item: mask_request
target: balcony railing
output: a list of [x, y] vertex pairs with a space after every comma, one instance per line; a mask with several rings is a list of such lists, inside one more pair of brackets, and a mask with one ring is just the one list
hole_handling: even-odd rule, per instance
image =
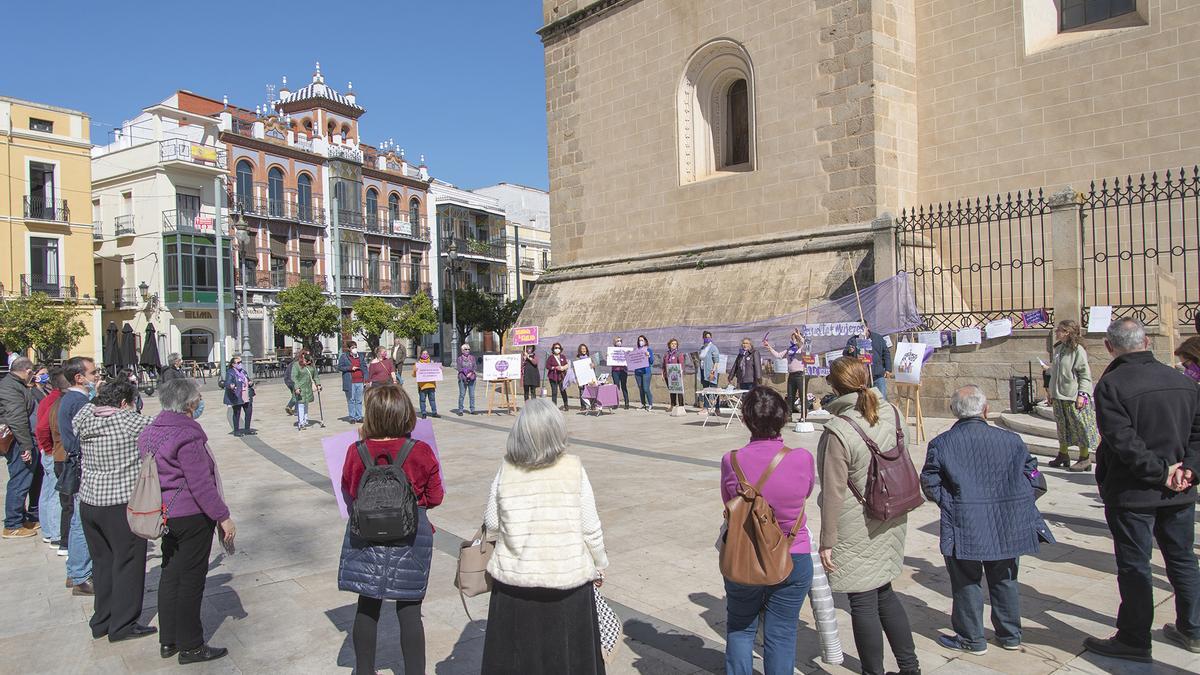
[[360, 149], [343, 146], [335, 143], [328, 144], [327, 156], [332, 159], [342, 159], [359, 163], [363, 163], [364, 159], [363, 153]]
[[136, 232], [134, 215], [129, 214], [125, 215], [119, 215], [114, 218], [114, 232], [117, 237], [133, 235]]
[[386, 233], [386, 229], [381, 227], [381, 223], [387, 223], [378, 213], [366, 213], [364, 220], [364, 228], [367, 232], [378, 233]]
[[287, 287], [288, 273], [284, 270], [270, 270], [269, 277], [272, 288], [283, 288]]
[[139, 288], [118, 288], [113, 290], [112, 299], [114, 309], [120, 309], [135, 308], [139, 306], [141, 300]]
[[56, 299], [78, 299], [78, 289], [74, 276], [28, 274], [21, 274], [20, 279], [22, 296], [27, 296], [39, 292]]
[[365, 278], [361, 276], [351, 275], [341, 275], [341, 290], [348, 292], [363, 292], [365, 285]]
[[[375, 276], [376, 277], [369, 277], [367, 281], [367, 288], [369, 292], [377, 294], [384, 292], [390, 292], [390, 282], [382, 282], [379, 277]], [[387, 283], [388, 287], [388, 291], [383, 291], [384, 283]]]
[[357, 211], [339, 209], [337, 212], [337, 221], [339, 227], [358, 230], [364, 230], [364, 221], [363, 214]]
[[92, 224], [93, 230], [93, 239], [98, 241], [103, 239], [103, 224], [102, 220], [94, 220]]
[[[181, 209], [168, 210], [163, 212], [163, 232], [178, 232], [209, 235], [215, 234], [215, 213], [211, 210], [202, 209], [198, 211]], [[226, 222], [223, 227], [223, 232], [228, 233], [228, 225]]]
[[443, 252], [448, 251], [451, 244], [455, 245], [458, 256], [470, 256], [495, 260], [503, 262], [507, 260], [504, 240], [483, 241], [479, 239], [454, 237], [445, 239], [442, 246]]
[[31, 219], [67, 223], [70, 215], [67, 200], [39, 198], [26, 196], [24, 200], [24, 218]]
[[171, 161], [184, 162], [221, 170], [227, 170], [227, 151], [222, 148], [200, 144], [184, 139], [168, 139], [160, 142], [160, 162], [166, 162]]
[[540, 263], [536, 258], [522, 256], [520, 260], [520, 269], [523, 271], [531, 271], [535, 272], [540, 271], [539, 267]]

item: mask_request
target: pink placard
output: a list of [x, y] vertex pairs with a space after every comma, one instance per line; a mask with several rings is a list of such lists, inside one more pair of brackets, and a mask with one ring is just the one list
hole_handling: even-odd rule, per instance
[[436, 363], [415, 363], [416, 373], [416, 382], [439, 382], [443, 380], [443, 373], [441, 365]]
[[[359, 441], [359, 431], [350, 430], [321, 439], [328, 471], [340, 514], [343, 519], [348, 519], [348, 510], [341, 487], [342, 474], [349, 446]], [[445, 477], [431, 421], [427, 419], [418, 419], [410, 437], [429, 445], [438, 461], [441, 478], [445, 489]]]
[[626, 353], [626, 365], [628, 369], [633, 370], [641, 368], [649, 367], [649, 357], [648, 352], [638, 349]]
[[539, 330], [537, 326], [530, 326], [526, 327], [514, 327], [511, 332], [512, 346], [521, 347], [532, 345], [537, 345], [538, 341]]

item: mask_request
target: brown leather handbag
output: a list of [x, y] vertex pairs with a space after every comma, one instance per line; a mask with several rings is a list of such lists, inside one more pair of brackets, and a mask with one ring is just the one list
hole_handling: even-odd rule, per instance
[[864, 441], [870, 453], [870, 462], [867, 470], [864, 493], [859, 491], [852, 480], [848, 481], [848, 486], [865, 511], [869, 518], [882, 521], [891, 520], [912, 511], [924, 503], [919, 477], [906, 449], [904, 434], [899, 411], [890, 405], [895, 413], [896, 446], [885, 453], [879, 447], [854, 420], [844, 415], [838, 417], [848, 423]]
[[762, 495], [762, 489], [773, 472], [791, 449], [784, 447], [775, 456], [754, 485], [747, 481], [737, 460], [737, 450], [731, 454], [731, 463], [739, 482], [738, 493], [726, 503], [724, 514], [727, 528], [719, 554], [720, 571], [724, 577], [736, 583], [747, 585], [773, 585], [784, 581], [793, 570], [790, 548], [804, 517], [804, 508], [798, 515], [791, 531], [785, 535], [780, 526], [771, 507]]
[[7, 424], [0, 424], [0, 454], [7, 454], [15, 441], [15, 437], [11, 430]]

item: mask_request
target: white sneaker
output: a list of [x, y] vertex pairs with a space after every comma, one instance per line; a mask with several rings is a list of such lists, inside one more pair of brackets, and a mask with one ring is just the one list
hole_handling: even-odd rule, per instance
[[64, 557], [68, 556], [68, 550], [67, 548], [59, 547], [57, 551], [57, 556]]

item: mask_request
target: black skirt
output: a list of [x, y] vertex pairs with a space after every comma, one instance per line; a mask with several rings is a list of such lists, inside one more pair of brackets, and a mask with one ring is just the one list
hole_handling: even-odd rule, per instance
[[590, 582], [574, 589], [562, 590], [511, 586], [493, 581], [481, 670], [482, 675], [603, 675], [605, 671], [593, 590]]

